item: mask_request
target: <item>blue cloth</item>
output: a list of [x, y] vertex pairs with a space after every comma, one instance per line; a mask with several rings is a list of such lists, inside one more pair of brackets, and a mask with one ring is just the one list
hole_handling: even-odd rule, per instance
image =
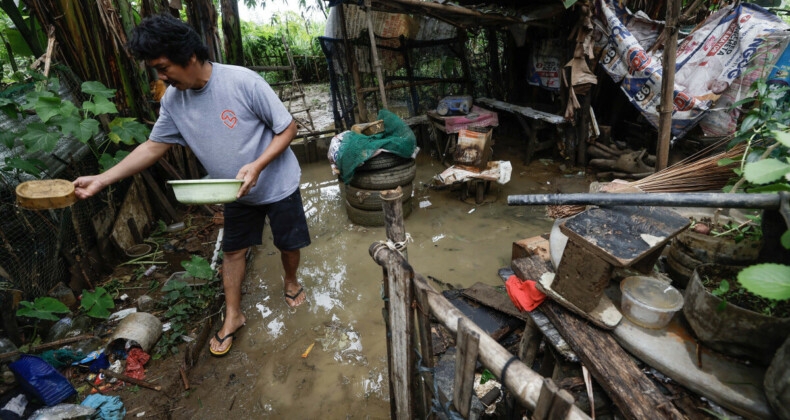
[[98, 411], [94, 414], [94, 418], [105, 420], [122, 420], [127, 413], [119, 396], [107, 396], [99, 394], [91, 394], [80, 404], [82, 405], [94, 408]]
[[107, 355], [102, 352], [93, 362], [90, 366], [90, 372], [94, 373], [98, 373], [102, 369], [107, 369], [110, 365], [109, 359]]

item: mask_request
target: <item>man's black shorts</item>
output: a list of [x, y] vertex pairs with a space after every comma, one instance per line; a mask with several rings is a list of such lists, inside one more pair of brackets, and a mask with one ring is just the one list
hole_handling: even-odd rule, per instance
[[231, 252], [261, 244], [265, 220], [267, 216], [272, 230], [274, 244], [278, 249], [287, 251], [299, 249], [308, 246], [311, 242], [300, 192], [298, 188], [293, 194], [277, 202], [263, 205], [247, 205], [234, 202], [225, 205], [224, 216], [223, 252]]

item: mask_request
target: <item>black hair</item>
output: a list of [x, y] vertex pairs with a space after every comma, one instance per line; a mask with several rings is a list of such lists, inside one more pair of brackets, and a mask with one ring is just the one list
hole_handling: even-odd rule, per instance
[[196, 31], [186, 23], [167, 14], [161, 14], [148, 17], [142, 20], [139, 25], [135, 28], [129, 41], [126, 46], [136, 58], [143, 60], [152, 60], [164, 56], [174, 63], [183, 67], [187, 65], [193, 53], [201, 63], [208, 59], [208, 49], [202, 42]]

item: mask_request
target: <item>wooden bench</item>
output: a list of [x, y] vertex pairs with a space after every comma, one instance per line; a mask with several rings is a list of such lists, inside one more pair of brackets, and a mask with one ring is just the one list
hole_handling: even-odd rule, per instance
[[537, 134], [540, 129], [544, 128], [546, 124], [554, 125], [561, 132], [566, 124], [571, 124], [562, 116], [541, 111], [525, 106], [520, 106], [497, 100], [483, 97], [475, 100], [478, 104], [501, 111], [505, 111], [514, 114], [528, 137], [526, 151], [525, 162], [528, 164], [531, 160], [535, 152], [553, 148], [557, 141], [555, 139], [543, 141], [539, 141]]

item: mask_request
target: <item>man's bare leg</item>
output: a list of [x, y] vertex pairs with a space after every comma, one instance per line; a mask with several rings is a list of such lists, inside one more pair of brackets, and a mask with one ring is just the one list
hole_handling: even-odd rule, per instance
[[284, 285], [285, 294], [296, 297], [292, 298], [286, 297], [286, 301], [290, 307], [295, 307], [300, 305], [305, 301], [306, 297], [304, 291], [297, 296], [296, 295], [302, 286], [299, 283], [296, 278], [296, 272], [299, 266], [300, 254], [300, 249], [295, 249], [297, 250], [287, 251], [281, 250], [281, 258], [283, 266], [285, 272]]
[[[247, 248], [241, 250], [224, 253], [223, 262], [223, 282], [226, 304], [226, 312], [223, 327], [218, 331], [219, 338], [224, 338], [229, 334], [233, 333], [245, 323], [246, 319], [242, 313], [240, 307], [241, 293], [241, 284], [245, 276], [246, 264], [246, 254]], [[215, 337], [211, 339], [210, 346], [214, 352], [222, 352], [230, 346], [232, 342], [233, 338], [223, 341], [221, 345]]]

